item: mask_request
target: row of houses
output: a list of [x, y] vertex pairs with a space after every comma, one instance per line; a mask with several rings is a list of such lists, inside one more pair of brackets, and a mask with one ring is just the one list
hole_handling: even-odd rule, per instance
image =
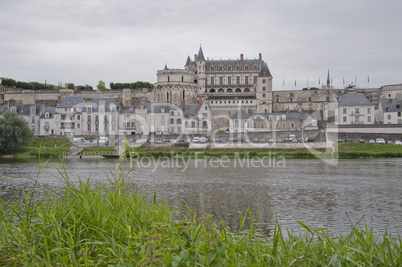
[[283, 131], [300, 129], [306, 126], [317, 126], [316, 122], [309, 114], [293, 113], [248, 113], [240, 107], [234, 115], [226, 117], [228, 127], [217, 129], [214, 122], [216, 118], [211, 110], [207, 101], [197, 104], [174, 105], [165, 103], [152, 103], [142, 99], [135, 105], [131, 106], [127, 109], [121, 109], [120, 105], [112, 98], [95, 98], [88, 102], [79, 96], [67, 96], [55, 107], [46, 107], [42, 104], [17, 104], [9, 103], [0, 108], [0, 115], [9, 110], [16, 112], [27, 121], [30, 128], [35, 135], [44, 136], [56, 135], [61, 136], [87, 136], [91, 135], [108, 136], [125, 136], [154, 134], [159, 135], [198, 134], [209, 135], [213, 132], [219, 130], [235, 132]]
[[[54, 135], [61, 136], [88, 136], [92, 135], [107, 136], [124, 136], [156, 134], [156, 135], [199, 134], [209, 135], [215, 131], [222, 130], [234, 133], [255, 132], [313, 130], [317, 129], [317, 122], [308, 112], [254, 113], [246, 107], [239, 106], [238, 110], [232, 115], [215, 115], [211, 109], [207, 100], [196, 104], [175, 105], [167, 103], [155, 103], [149, 102], [144, 99], [126, 109], [121, 109], [120, 105], [112, 98], [95, 98], [90, 101], [85, 101], [81, 96], [67, 96], [54, 107], [47, 107], [42, 104], [20, 104], [10, 102], [0, 108], [0, 115], [9, 110], [16, 112], [27, 121], [30, 128], [35, 135], [44, 136]], [[377, 108], [364, 94], [344, 94], [341, 98], [335, 111], [335, 124], [339, 125], [372, 124], [402, 124], [402, 99], [381, 99]], [[215, 123], [217, 119], [228, 121], [224, 128], [217, 129]]]
[[393, 98], [386, 99], [384, 98], [380, 99], [378, 106], [374, 105], [364, 94], [343, 94], [338, 104], [338, 107], [335, 113], [335, 124], [340, 125], [351, 125], [390, 124], [402, 125], [402, 99], [391, 99]]

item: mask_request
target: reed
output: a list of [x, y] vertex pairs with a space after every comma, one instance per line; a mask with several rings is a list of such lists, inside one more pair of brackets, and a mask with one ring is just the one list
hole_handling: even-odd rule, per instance
[[127, 175], [135, 169], [126, 169], [124, 160], [107, 174], [109, 184], [99, 184], [90, 187], [90, 179], [80, 180], [76, 186], [71, 183], [66, 169], [60, 168], [55, 178], [65, 185], [61, 190], [37, 189], [36, 184], [42, 172], [46, 171], [46, 163], [41, 165], [39, 173], [33, 181], [33, 188], [24, 191], [24, 198], [16, 202], [0, 202], [0, 265], [21, 266], [90, 266], [94, 265], [139, 266], [323, 266], [400, 266], [402, 262], [401, 238], [389, 235], [386, 230], [378, 236], [366, 225], [362, 228], [352, 225], [350, 232], [346, 235], [327, 228], [318, 229], [299, 222], [304, 231], [297, 234], [282, 230], [280, 225], [277, 221], [270, 236], [266, 236], [255, 227], [260, 213], [239, 214], [240, 231], [234, 233], [222, 222], [213, 222], [211, 214], [201, 218], [187, 206], [179, 207], [185, 217], [178, 218], [173, 215], [177, 209], [170, 206], [162, 200], [158, 202], [156, 192], [150, 200], [133, 188], [133, 182]]

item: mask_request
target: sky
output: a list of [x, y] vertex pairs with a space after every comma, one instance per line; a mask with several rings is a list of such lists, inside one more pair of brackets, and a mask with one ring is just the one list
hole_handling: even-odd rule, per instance
[[131, 82], [142, 81], [156, 83], [156, 72], [165, 67], [183, 69], [188, 55], [193, 59], [201, 45], [205, 57], [211, 59], [238, 59], [242, 53], [246, 59], [255, 59], [261, 53], [273, 76], [273, 90], [291, 90], [321, 85], [326, 82], [328, 70], [335, 88], [342, 88], [354, 82], [360, 88], [377, 88], [384, 85], [402, 83], [402, 16], [402, 0], [379, 1], [367, 0], [292, 0], [273, 1], [269, 0], [201, 0], [195, 1], [175, 0], [0, 0], [0, 77], [28, 82], [33, 81], [51, 84], [70, 83], [77, 85], [89, 84], [95, 88], [101, 79], [109, 89], [110, 82]]

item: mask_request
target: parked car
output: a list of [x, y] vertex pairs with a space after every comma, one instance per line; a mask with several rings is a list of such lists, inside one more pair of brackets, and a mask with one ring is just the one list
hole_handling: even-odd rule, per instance
[[259, 141], [259, 139], [258, 138], [254, 138], [253, 141], [253, 143], [258, 143]]
[[200, 138], [198, 137], [193, 137], [191, 142], [194, 143], [199, 143], [200, 142]]
[[402, 142], [399, 140], [397, 140], [393, 143], [396, 145], [402, 145]]
[[375, 144], [377, 142], [373, 139], [371, 139], [370, 138], [369, 143]]
[[270, 138], [268, 139], [268, 143], [274, 143], [274, 139]]
[[365, 140], [363, 139], [359, 139], [358, 142], [361, 143], [365, 143]]
[[107, 137], [100, 137], [99, 140], [99, 145], [108, 145], [109, 143], [109, 138]]
[[377, 144], [386, 144], [385, 139], [383, 138], [377, 138], [376, 141]]
[[73, 138], [73, 140], [69, 142], [72, 143], [84, 143], [87, 141], [83, 138]]
[[199, 140], [200, 143], [205, 143], [209, 140], [205, 137], [200, 137]]
[[385, 142], [387, 143], [385, 144], [392, 145], [393, 145], [393, 142], [390, 140], [389, 140]]
[[251, 142], [249, 138], [245, 138], [244, 141], [244, 143], [250, 143]]
[[266, 140], [262, 138], [262, 139], [259, 140], [260, 143], [266, 143]]
[[142, 144], [147, 143], [147, 139], [138, 139], [134, 142], [137, 144]]
[[353, 140], [349, 138], [347, 138], [346, 137], [345, 142], [353, 143]]
[[310, 137], [306, 137], [305, 142], [314, 142], [314, 139]]

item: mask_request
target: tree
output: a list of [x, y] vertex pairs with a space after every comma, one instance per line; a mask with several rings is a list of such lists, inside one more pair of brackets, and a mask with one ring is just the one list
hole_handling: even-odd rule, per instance
[[8, 111], [4, 113], [2, 118], [0, 118], [0, 153], [11, 154], [18, 152], [22, 147], [28, 145], [32, 138], [33, 134], [29, 127], [27, 122], [23, 118], [19, 117], [18, 113], [12, 111]]
[[69, 89], [74, 89], [75, 87], [74, 83], [66, 83], [65, 86]]
[[12, 79], [7, 78], [3, 78], [1, 81], [1, 84], [4, 86], [10, 87], [14, 87], [16, 85], [16, 81]]
[[100, 80], [97, 86], [97, 89], [100, 90], [106, 90], [105, 83], [104, 81]]

